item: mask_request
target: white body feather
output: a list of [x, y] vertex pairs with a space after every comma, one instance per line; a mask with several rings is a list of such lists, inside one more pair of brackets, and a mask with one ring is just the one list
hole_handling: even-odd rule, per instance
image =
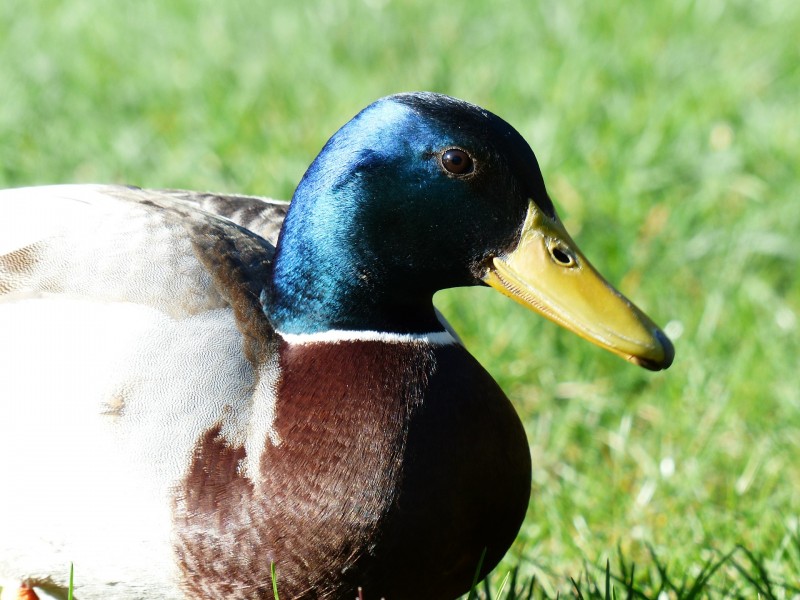
[[[66, 581], [70, 563], [75, 563], [79, 598], [179, 597], [170, 548], [170, 491], [186, 470], [197, 439], [214, 424], [223, 423], [222, 434], [236, 444], [263, 445], [271, 435], [274, 412], [269, 385], [271, 365], [264, 365], [261, 377], [246, 359], [232, 309], [220, 297], [183, 231], [160, 218], [158, 212], [118, 198], [140, 191], [100, 186], [62, 186], [0, 191], [3, 219], [0, 223], [0, 256], [24, 248], [35, 249], [37, 263], [0, 272], [0, 298], [0, 578], [52, 577]], [[248, 441], [248, 428], [258, 435]]]

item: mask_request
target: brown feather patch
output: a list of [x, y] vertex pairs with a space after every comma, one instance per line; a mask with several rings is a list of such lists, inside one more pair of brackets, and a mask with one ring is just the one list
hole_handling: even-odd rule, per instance
[[256, 485], [243, 475], [244, 450], [227, 445], [215, 427], [201, 438], [175, 504], [176, 547], [186, 591], [192, 598], [271, 598], [270, 563], [275, 562], [281, 597], [321, 599], [354, 598], [360, 585], [371, 598], [455, 597], [467, 589], [482, 550], [488, 548], [485, 571], [493, 567], [513, 540], [527, 507], [530, 485], [530, 462], [525, 436], [516, 414], [494, 381], [462, 347], [358, 342], [289, 346], [281, 341], [275, 427], [282, 442], [278, 447], [267, 443], [261, 459], [261, 479]]

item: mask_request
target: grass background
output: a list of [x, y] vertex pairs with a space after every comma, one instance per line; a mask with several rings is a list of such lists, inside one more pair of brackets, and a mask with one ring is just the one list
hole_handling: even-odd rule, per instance
[[574, 237], [598, 268], [666, 328], [676, 344], [677, 362], [665, 373], [653, 374], [628, 366], [487, 289], [454, 290], [440, 294], [437, 301], [475, 354], [507, 391], [526, 423], [534, 465], [533, 495], [526, 523], [499, 573], [516, 566], [551, 594], [573, 590], [568, 578], [600, 573], [610, 557], [614, 574], [623, 575], [617, 552], [636, 565], [635, 586], [645, 597], [674, 597], [681, 593], [665, 590], [663, 578], [696, 580], [706, 560], [740, 549], [712, 575], [703, 593], [753, 596], [767, 580], [774, 585], [761, 596], [791, 597], [800, 593], [800, 339], [798, 335], [800, 231], [800, 3], [789, 0], [605, 2], [582, 0], [459, 2], [176, 0], [96, 1], [6, 0], [0, 4], [0, 185], [5, 187], [64, 182], [118, 182], [147, 186], [234, 191], [288, 198], [307, 165], [334, 130], [372, 100], [392, 92], [423, 89], [448, 93], [482, 105], [514, 124], [536, 151], [551, 194]]

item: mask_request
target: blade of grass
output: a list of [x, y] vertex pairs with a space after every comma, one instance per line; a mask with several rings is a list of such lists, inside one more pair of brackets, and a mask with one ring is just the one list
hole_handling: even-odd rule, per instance
[[570, 577], [570, 580], [573, 586], [573, 588], [575, 595], [578, 600], [583, 600], [583, 597], [584, 598], [579, 585], [575, 580], [574, 578]]
[[472, 582], [467, 600], [475, 600], [477, 597], [477, 586], [485, 557], [486, 553], [486, 548], [484, 548], [479, 559], [473, 578]]
[[662, 591], [666, 589], [674, 589], [674, 586], [671, 581], [668, 574], [667, 566], [661, 563], [652, 544], [648, 543], [647, 548], [655, 567], [659, 574], [660, 582], [659, 589], [655, 591], [657, 596]]
[[706, 589], [709, 582], [714, 573], [723, 565], [727, 562], [732, 560], [732, 555], [736, 552], [736, 548], [724, 555], [714, 564], [711, 558], [706, 562], [697, 578], [692, 586], [685, 595], [680, 596], [688, 600], [692, 600], [699, 597], [703, 594], [707, 593]]
[[511, 574], [511, 572], [507, 572], [499, 587], [497, 592], [496, 597], [500, 600], [502, 596], [504, 590], [509, 581], [509, 578]]
[[756, 569], [757, 575], [760, 579], [760, 582], [756, 580], [756, 576], [750, 574], [739, 562], [732, 558], [731, 563], [740, 573], [749, 582], [758, 590], [758, 593], [768, 598], [775, 598], [769, 575], [763, 565], [761, 560], [757, 557], [747, 548], [741, 545], [737, 545], [737, 548], [743, 552], [752, 566]]
[[274, 600], [279, 600], [279, 595], [278, 591], [276, 570], [274, 562], [270, 562], [270, 574], [272, 585], [273, 592], [274, 596]]

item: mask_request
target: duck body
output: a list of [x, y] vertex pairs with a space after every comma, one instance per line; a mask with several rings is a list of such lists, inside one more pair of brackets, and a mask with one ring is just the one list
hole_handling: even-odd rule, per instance
[[[338, 334], [275, 334], [261, 309], [254, 283], [267, 279], [271, 264], [269, 242], [164, 192], [113, 187], [63, 186], [14, 191], [18, 198], [30, 193], [80, 212], [80, 221], [91, 230], [102, 223], [104, 235], [81, 239], [86, 254], [70, 257], [56, 248], [27, 253], [18, 273], [36, 265], [41, 279], [4, 306], [2, 328], [16, 349], [4, 358], [5, 395], [22, 401], [3, 403], [4, 421], [30, 425], [0, 439], [5, 479], [23, 483], [3, 503], [0, 560], [6, 575], [41, 581], [63, 571], [63, 564], [78, 564], [79, 597], [167, 597], [250, 598], [271, 593], [270, 565], [275, 562], [280, 589], [287, 597], [336, 598], [360, 586], [387, 597], [411, 597], [418, 593], [416, 573], [437, 573], [428, 593], [437, 598], [456, 597], [473, 575], [485, 546], [488, 561], [497, 562], [513, 539], [525, 513], [529, 495], [530, 463], [524, 432], [513, 408], [490, 376], [446, 330], [416, 334], [348, 331]], [[152, 263], [133, 252], [137, 248], [160, 246], [170, 221], [181, 226], [166, 238], [178, 246], [155, 263], [165, 281], [182, 281], [175, 294], [150, 296]], [[241, 262], [225, 279], [201, 277], [227, 252]], [[79, 277], [87, 256], [104, 256], [102, 272]], [[28, 365], [38, 362], [58, 367], [35, 380]], [[205, 302], [186, 305], [186, 290]], [[98, 276], [107, 285], [103, 291], [93, 289]], [[157, 232], [155, 238], [141, 240], [143, 231]], [[53, 236], [71, 247], [80, 241]]]
[[[63, 586], [69, 563], [76, 565], [76, 598], [272, 598], [272, 564], [281, 598], [353, 598], [361, 586], [367, 598], [454, 598], [467, 591], [485, 549], [481, 576], [498, 562], [518, 532], [529, 501], [531, 464], [522, 424], [502, 390], [450, 332], [432, 307], [432, 293], [444, 287], [488, 283], [507, 294], [516, 289], [517, 251], [542, 231], [578, 260], [583, 259], [564, 237], [530, 148], [506, 122], [472, 105], [434, 94], [405, 94], [380, 100], [355, 117], [328, 142], [299, 185], [290, 206], [267, 199], [107, 186], [57, 186], [0, 191], [0, 209], [8, 217], [0, 227], [0, 328], [3, 332], [0, 409], [0, 479], [11, 484], [0, 498], [0, 578], [39, 589]], [[603, 319], [620, 312], [624, 343], [605, 335], [598, 343], [649, 368], [664, 368], [672, 361], [671, 347], [657, 328], [612, 289]], [[546, 240], [539, 251], [558, 264]], [[589, 310], [578, 300], [579, 321]], [[528, 303], [536, 290], [517, 294]]]

